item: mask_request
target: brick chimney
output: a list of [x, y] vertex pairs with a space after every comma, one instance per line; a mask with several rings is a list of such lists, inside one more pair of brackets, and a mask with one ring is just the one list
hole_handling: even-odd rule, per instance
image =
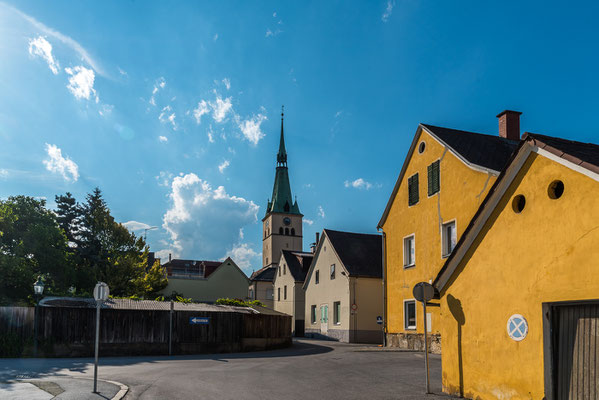
[[520, 140], [520, 118], [521, 112], [509, 110], [505, 110], [496, 116], [499, 120], [499, 136], [507, 139], [516, 141]]

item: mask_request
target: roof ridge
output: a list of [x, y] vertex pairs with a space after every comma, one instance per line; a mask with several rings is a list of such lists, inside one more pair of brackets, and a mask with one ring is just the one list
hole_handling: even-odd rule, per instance
[[563, 138], [561, 137], [542, 134], [530, 132], [525, 132], [522, 138], [525, 139], [529, 137], [536, 138], [534, 137], [541, 138], [548, 138], [565, 142], [575, 144], [587, 146], [591, 146], [599, 148], [599, 144], [590, 142], [584, 142], [568, 139]]
[[469, 131], [458, 129], [439, 126], [428, 124], [421, 123], [420, 126], [421, 125], [428, 128], [432, 128], [443, 129], [447, 130], [461, 133], [478, 135], [487, 137], [492, 138], [498, 139], [502, 141], [511, 142], [517, 142], [517, 141], [505, 138], [498, 135], [478, 132]]
[[325, 228], [324, 231], [329, 232], [339, 233], [346, 234], [358, 235], [363, 236], [373, 236], [380, 237], [381, 235], [377, 233], [362, 233], [358, 232], [342, 231]]

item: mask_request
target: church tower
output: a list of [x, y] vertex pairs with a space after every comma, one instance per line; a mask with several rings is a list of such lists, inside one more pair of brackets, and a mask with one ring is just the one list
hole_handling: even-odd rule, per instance
[[302, 227], [302, 218], [297, 201], [293, 199], [290, 184], [287, 165], [287, 155], [285, 147], [283, 123], [284, 112], [281, 112], [281, 124], [280, 143], [278, 153], [275, 180], [271, 200], [267, 201], [266, 213], [263, 219], [263, 267], [277, 267], [282, 250], [302, 251], [303, 246]]

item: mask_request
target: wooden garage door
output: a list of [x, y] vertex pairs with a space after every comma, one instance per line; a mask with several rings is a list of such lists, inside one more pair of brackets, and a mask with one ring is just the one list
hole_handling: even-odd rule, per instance
[[580, 305], [570, 305], [558, 306], [554, 308], [554, 337], [553, 358], [555, 362], [556, 396], [557, 400], [599, 400], [599, 304], [582, 304]]

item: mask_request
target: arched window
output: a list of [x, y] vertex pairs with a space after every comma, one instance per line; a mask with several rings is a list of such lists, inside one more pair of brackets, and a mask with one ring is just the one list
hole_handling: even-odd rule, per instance
[[291, 235], [294, 236], [295, 236], [295, 229], [293, 228], [291, 228]]
[[283, 232], [283, 227], [280, 227], [279, 230], [279, 234], [281, 234], [282, 236]]
[[285, 235], [289, 235], [289, 228], [285, 228]]

